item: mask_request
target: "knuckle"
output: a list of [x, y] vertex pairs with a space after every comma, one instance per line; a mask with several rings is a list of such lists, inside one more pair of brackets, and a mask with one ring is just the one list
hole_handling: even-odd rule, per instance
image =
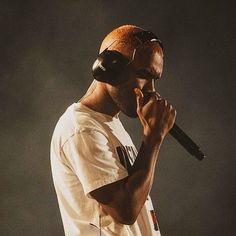
[[177, 113], [176, 109], [173, 109], [173, 112], [176, 117]]
[[168, 107], [171, 112], [173, 110], [173, 106], [170, 104], [168, 104]]
[[165, 99], [162, 98], [158, 100], [160, 103], [165, 105]]

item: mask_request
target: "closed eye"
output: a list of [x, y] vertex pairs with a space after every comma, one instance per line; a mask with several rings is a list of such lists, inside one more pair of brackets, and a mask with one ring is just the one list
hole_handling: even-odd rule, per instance
[[157, 76], [152, 73], [147, 69], [143, 68], [139, 69], [138, 68], [137, 73], [138, 77], [142, 79], [150, 80], [154, 79], [155, 80], [159, 79], [159, 76]]

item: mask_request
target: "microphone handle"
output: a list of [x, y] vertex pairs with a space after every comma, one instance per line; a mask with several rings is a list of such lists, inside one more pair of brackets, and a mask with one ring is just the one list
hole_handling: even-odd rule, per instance
[[169, 132], [188, 152], [192, 155], [196, 157], [199, 160], [203, 160], [205, 157], [205, 155], [200, 149], [187, 134], [186, 135], [182, 129], [176, 124], [175, 123]]

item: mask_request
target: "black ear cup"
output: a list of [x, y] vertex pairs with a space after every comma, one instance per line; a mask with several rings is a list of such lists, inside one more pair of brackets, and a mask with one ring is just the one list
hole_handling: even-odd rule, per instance
[[103, 82], [108, 83], [113, 85], [117, 85], [121, 83], [122, 81], [122, 76], [120, 76], [122, 72], [123, 72], [130, 61], [129, 59], [120, 53], [118, 51], [105, 49], [101, 54], [99, 54], [93, 65], [92, 70], [93, 77], [97, 80]]

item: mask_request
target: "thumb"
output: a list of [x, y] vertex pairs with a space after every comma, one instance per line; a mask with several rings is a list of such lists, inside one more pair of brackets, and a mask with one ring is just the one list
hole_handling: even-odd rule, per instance
[[138, 114], [141, 110], [143, 105], [143, 98], [144, 96], [142, 92], [139, 88], [134, 88], [134, 91], [136, 95], [137, 110]]

